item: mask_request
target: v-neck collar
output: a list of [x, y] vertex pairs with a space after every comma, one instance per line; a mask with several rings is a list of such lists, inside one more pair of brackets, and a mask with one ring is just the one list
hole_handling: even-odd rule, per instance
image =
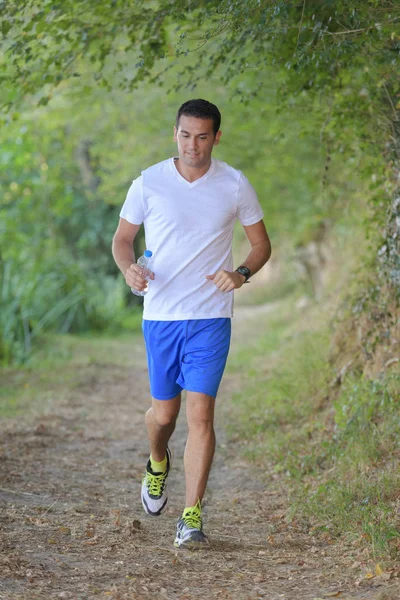
[[192, 182], [190, 182], [181, 175], [176, 166], [175, 161], [180, 157], [172, 157], [170, 160], [170, 164], [178, 179], [189, 187], [193, 187], [206, 179], [211, 175], [214, 170], [215, 166], [215, 162], [213, 158], [211, 158], [211, 163], [209, 168], [205, 174]]

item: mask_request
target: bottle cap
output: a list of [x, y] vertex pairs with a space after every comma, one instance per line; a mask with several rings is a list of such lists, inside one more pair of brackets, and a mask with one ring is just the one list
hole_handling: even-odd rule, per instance
[[149, 258], [150, 257], [152, 256], [152, 252], [149, 250], [145, 250], [144, 252], [144, 256]]

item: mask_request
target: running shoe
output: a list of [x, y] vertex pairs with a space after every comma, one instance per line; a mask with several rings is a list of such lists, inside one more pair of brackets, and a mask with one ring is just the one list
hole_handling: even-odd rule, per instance
[[172, 453], [168, 446], [166, 450], [167, 466], [165, 473], [156, 473], [152, 471], [151, 466], [150, 457], [147, 463], [145, 474], [142, 481], [141, 492], [141, 498], [143, 507], [146, 513], [152, 516], [160, 516], [166, 508], [168, 500], [167, 479], [172, 463]]
[[185, 510], [183, 516], [178, 520], [177, 527], [177, 531], [174, 546], [178, 548], [199, 549], [203, 548], [210, 543], [202, 530], [201, 506], [199, 500], [195, 506], [189, 510]]

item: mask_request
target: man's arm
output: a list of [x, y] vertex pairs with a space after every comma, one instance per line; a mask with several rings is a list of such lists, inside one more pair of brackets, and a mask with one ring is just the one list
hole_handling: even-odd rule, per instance
[[[133, 246], [134, 240], [140, 228], [140, 225], [132, 224], [121, 218], [118, 226], [113, 238], [112, 247], [112, 253], [115, 261], [118, 267], [123, 274], [126, 282], [128, 286], [142, 292], [148, 284], [143, 276], [143, 269], [136, 264]], [[154, 280], [154, 275], [152, 272], [149, 277]]]
[[[241, 263], [240, 266], [246, 266], [250, 271], [252, 276], [262, 268], [262, 267], [269, 259], [271, 255], [271, 243], [263, 221], [262, 220], [252, 225], [243, 227], [251, 246], [250, 252], [244, 262]], [[207, 279], [213, 280], [214, 284], [222, 291], [227, 292], [240, 288], [245, 283], [245, 277], [236, 271], [232, 272], [221, 270], [214, 274], [207, 276]]]
[[[271, 256], [271, 243], [263, 221], [262, 220], [250, 226], [243, 226], [245, 232], [251, 246], [250, 252], [245, 261], [241, 263], [241, 266], [246, 266], [250, 271], [252, 276], [256, 273], [264, 266]], [[239, 274], [244, 283], [245, 277]]]

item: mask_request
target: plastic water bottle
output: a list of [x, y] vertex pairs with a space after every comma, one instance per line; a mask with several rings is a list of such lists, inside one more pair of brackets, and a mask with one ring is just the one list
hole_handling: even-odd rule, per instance
[[[152, 264], [152, 253], [150, 250], [146, 250], [142, 256], [137, 260], [137, 264], [145, 270], [151, 270]], [[132, 293], [138, 296], [143, 296], [147, 294], [149, 287], [148, 283], [146, 288], [142, 291], [139, 291], [133, 288], [131, 288]], [[146, 276], [145, 276], [147, 283], [150, 279]]]

